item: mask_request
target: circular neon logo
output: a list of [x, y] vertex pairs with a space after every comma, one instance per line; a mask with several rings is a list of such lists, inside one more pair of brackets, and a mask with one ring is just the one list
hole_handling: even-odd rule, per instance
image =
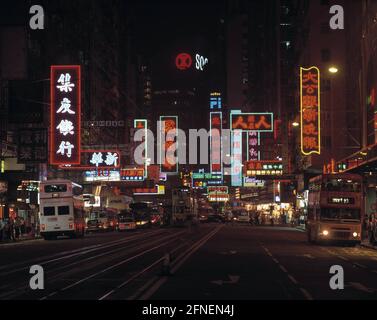
[[190, 54], [186, 53], [181, 53], [179, 54], [178, 54], [175, 61], [177, 69], [182, 70], [186, 70], [190, 68], [192, 64], [192, 58]]

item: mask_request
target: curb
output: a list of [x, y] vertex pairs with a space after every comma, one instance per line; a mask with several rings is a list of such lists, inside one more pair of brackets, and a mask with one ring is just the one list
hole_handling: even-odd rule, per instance
[[373, 250], [377, 250], [377, 247], [371, 244], [367, 243], [361, 243], [360, 246], [366, 248], [372, 249]]

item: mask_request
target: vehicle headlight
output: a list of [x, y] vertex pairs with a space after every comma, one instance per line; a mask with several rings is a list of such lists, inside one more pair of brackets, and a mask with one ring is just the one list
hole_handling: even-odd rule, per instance
[[327, 230], [325, 230], [321, 233], [325, 236], [327, 236], [329, 233], [329, 231]]
[[355, 232], [353, 233], [353, 237], [357, 238], [356, 237], [359, 235], [357, 234], [359, 233]]

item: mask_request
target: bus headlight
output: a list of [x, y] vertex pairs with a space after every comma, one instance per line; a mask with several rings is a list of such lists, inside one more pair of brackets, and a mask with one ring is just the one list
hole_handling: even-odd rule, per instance
[[354, 232], [353, 234], [353, 238], [354, 236], [355, 238], [358, 237], [358, 233], [356, 232]]
[[328, 230], [325, 230], [321, 233], [325, 236], [328, 236], [329, 232]]

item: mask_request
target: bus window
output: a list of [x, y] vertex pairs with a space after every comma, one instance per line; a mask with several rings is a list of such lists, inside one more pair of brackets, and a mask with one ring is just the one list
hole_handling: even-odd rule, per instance
[[55, 214], [55, 207], [44, 207], [43, 211], [43, 215], [46, 216], [54, 216]]
[[70, 214], [69, 207], [70, 206], [59, 206], [58, 209], [58, 215], [68, 215]]
[[321, 218], [324, 219], [343, 219], [360, 220], [360, 211], [359, 209], [339, 208], [324, 208], [322, 209], [321, 210]]

